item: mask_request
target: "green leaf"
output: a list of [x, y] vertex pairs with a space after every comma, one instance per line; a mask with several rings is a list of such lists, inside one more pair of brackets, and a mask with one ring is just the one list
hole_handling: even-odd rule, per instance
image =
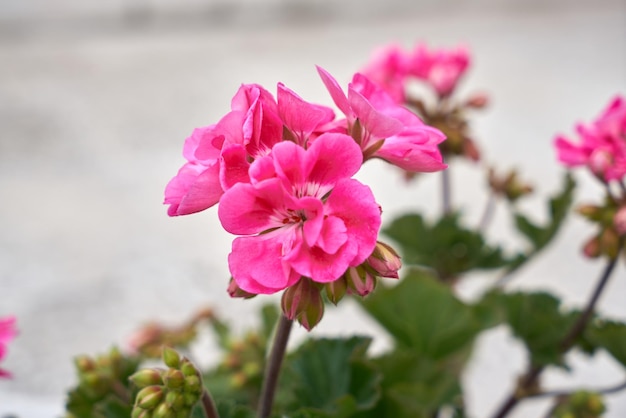
[[298, 410], [298, 417], [349, 417], [357, 411], [372, 408], [380, 396], [379, 383], [382, 376], [367, 362], [365, 354], [371, 340], [364, 337], [353, 337], [348, 339], [321, 339], [308, 341], [287, 359], [284, 370], [284, 375], [281, 379], [281, 392], [291, 392], [293, 396], [288, 410]]
[[555, 196], [550, 199], [548, 208], [549, 212], [549, 220], [545, 225], [541, 226], [534, 223], [527, 217], [519, 212], [515, 214], [515, 224], [517, 228], [531, 243], [533, 248], [532, 252], [537, 253], [548, 245], [556, 235], [560, 228], [571, 206], [573, 199], [573, 193], [576, 185], [571, 175], [567, 173], [564, 178], [562, 190]]
[[626, 324], [620, 322], [596, 320], [586, 329], [585, 336], [588, 341], [597, 347], [601, 347], [607, 351], [613, 356], [615, 360], [622, 364], [626, 368]]
[[449, 287], [436, 281], [432, 277], [421, 271], [413, 270], [396, 286], [387, 288], [381, 287], [362, 301], [365, 310], [379, 322], [395, 339], [403, 347], [410, 348], [420, 355], [436, 359], [445, 357], [471, 344], [475, 337], [485, 326], [480, 315], [473, 309], [456, 298]]
[[[255, 418], [255, 411], [246, 406], [239, 405], [234, 402], [230, 401], [217, 401], [217, 405], [216, 405], [220, 418]], [[200, 407], [194, 409], [197, 409], [200, 411], [201, 415], [198, 415], [198, 418], [204, 418], [204, 413]], [[196, 418], [193, 414], [192, 418]]]
[[538, 365], [554, 364], [564, 366], [561, 350], [561, 343], [572, 326], [579, 314], [576, 310], [565, 312], [560, 307], [561, 301], [556, 297], [545, 292], [527, 293], [521, 292], [505, 294], [494, 291], [486, 295], [480, 303], [482, 311], [492, 310], [491, 315], [492, 319], [499, 317], [510, 326], [515, 336], [521, 339], [529, 351], [532, 363]]
[[127, 418], [130, 416], [132, 409], [132, 405], [126, 403], [122, 401], [114, 395], [108, 395], [106, 398], [99, 402], [94, 409], [94, 417], [103, 418]]
[[400, 244], [404, 262], [408, 264], [415, 264], [429, 267], [435, 270], [441, 279], [451, 279], [464, 272], [474, 269], [492, 269], [507, 265], [510, 261], [504, 257], [500, 248], [487, 245], [480, 233], [465, 228], [460, 225], [458, 214], [451, 214], [443, 217], [437, 222], [431, 225], [426, 223], [419, 214], [411, 214], [395, 219], [389, 227], [384, 230], [385, 234]]

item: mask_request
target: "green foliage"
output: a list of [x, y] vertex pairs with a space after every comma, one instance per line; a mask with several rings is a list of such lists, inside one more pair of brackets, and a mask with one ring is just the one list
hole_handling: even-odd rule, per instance
[[610, 353], [622, 366], [626, 367], [626, 324], [612, 321], [604, 321], [597, 318], [586, 330], [585, 337], [593, 346], [604, 349]]
[[467, 229], [460, 225], [459, 214], [446, 215], [434, 224], [429, 224], [418, 214], [411, 214], [395, 219], [390, 226], [385, 229], [384, 233], [397, 242], [401, 247], [401, 252], [405, 263], [425, 266], [433, 269], [441, 279], [446, 280], [455, 278], [465, 272], [475, 269], [491, 269], [505, 266], [510, 262], [502, 253], [500, 247], [492, 247], [486, 244], [484, 239], [480, 233]]
[[550, 415], [550, 418], [600, 418], [605, 411], [606, 410], [602, 396], [597, 393], [585, 391], [578, 391], [560, 399], [557, 406]]
[[400, 346], [414, 350], [417, 354], [435, 359], [443, 358], [468, 346], [485, 325], [480, 315], [471, 307], [458, 300], [449, 287], [435, 280], [425, 272], [413, 269], [397, 286], [387, 288], [381, 287], [362, 302], [365, 310], [379, 322], [395, 339]]
[[[246, 406], [238, 405], [231, 401], [217, 401], [217, 410], [220, 418], [254, 418], [256, 414], [253, 410]], [[205, 418], [201, 408], [198, 406], [199, 415], [193, 415], [192, 418]]]
[[573, 195], [576, 185], [575, 181], [568, 172], [564, 177], [562, 189], [554, 196], [549, 200], [548, 209], [549, 218], [545, 225], [539, 225], [532, 221], [526, 216], [519, 212], [514, 214], [515, 225], [518, 231], [528, 240], [531, 245], [531, 250], [519, 256], [511, 265], [510, 270], [512, 271], [520, 267], [536, 254], [545, 248], [554, 238], [560, 229], [571, 207], [573, 200]]
[[285, 401], [284, 409], [297, 412], [291, 417], [329, 418], [353, 416], [356, 412], [371, 409], [380, 396], [379, 384], [381, 376], [365, 357], [371, 339], [363, 337], [353, 337], [348, 339], [329, 339], [309, 340], [294, 353], [287, 358], [281, 381], [281, 398]]

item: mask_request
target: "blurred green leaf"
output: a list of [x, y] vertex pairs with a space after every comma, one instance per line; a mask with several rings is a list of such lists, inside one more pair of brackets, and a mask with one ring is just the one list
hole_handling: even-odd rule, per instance
[[97, 403], [95, 407], [93, 416], [99, 418], [127, 418], [130, 416], [132, 409], [132, 404], [122, 401], [118, 398], [111, 394], [104, 399]]
[[363, 337], [353, 337], [348, 339], [326, 339], [310, 340], [287, 358], [281, 381], [281, 392], [288, 391], [294, 395], [287, 410], [296, 410], [294, 417], [326, 417], [331, 418], [352, 416], [356, 411], [372, 408], [380, 395], [379, 383], [382, 377], [368, 362], [365, 355], [371, 339]]
[[397, 242], [401, 247], [404, 263], [422, 265], [434, 269], [443, 280], [457, 277], [461, 273], [474, 269], [492, 269], [507, 265], [510, 261], [502, 253], [501, 248], [488, 246], [480, 233], [461, 227], [458, 214], [451, 214], [443, 217], [434, 224], [427, 224], [419, 214], [411, 214], [395, 219], [390, 226], [385, 229], [384, 233]]
[[[220, 418], [254, 418], [256, 414], [253, 410], [246, 406], [239, 405], [234, 402], [230, 401], [216, 401], [217, 405], [216, 405]], [[192, 415], [192, 418], [204, 418], [204, 413], [201, 407], [198, 405], [194, 410], [194, 415]], [[199, 410], [200, 414], [196, 417], [195, 410]]]
[[410, 348], [418, 354], [436, 359], [447, 356], [469, 345], [485, 325], [475, 310], [457, 299], [449, 287], [436, 281], [424, 271], [413, 270], [396, 286], [387, 288], [381, 287], [362, 301], [365, 310], [379, 322], [395, 339], [401, 346]]
[[626, 368], [626, 324], [618, 322], [610, 321], [596, 320], [586, 329], [585, 336], [586, 340], [595, 346], [603, 348], [611, 354], [615, 360], [622, 364]]

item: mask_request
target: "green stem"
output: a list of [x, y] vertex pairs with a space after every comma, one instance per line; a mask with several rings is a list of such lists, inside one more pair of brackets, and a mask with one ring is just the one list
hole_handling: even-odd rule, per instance
[[285, 354], [287, 345], [292, 327], [293, 321], [281, 315], [278, 324], [273, 344], [268, 362], [265, 370], [258, 410], [257, 414], [258, 418], [266, 418], [270, 415], [283, 359]]
[[450, 214], [452, 210], [451, 199], [451, 184], [449, 171], [451, 167], [448, 167], [441, 172], [442, 177], [442, 210], [444, 215]]

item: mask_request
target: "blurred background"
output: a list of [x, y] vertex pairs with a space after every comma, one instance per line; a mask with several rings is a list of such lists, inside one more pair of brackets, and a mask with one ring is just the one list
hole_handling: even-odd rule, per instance
[[[366, 63], [373, 48], [394, 41], [411, 48], [418, 40], [439, 47], [466, 44], [472, 50], [473, 67], [461, 86], [460, 95], [481, 91], [490, 94], [491, 107], [475, 115], [473, 129], [487, 163], [506, 169], [517, 167], [538, 192], [524, 204], [526, 209], [542, 220], [545, 198], [559, 187], [562, 170], [556, 162], [551, 140], [557, 132], [572, 134], [574, 122], [594, 119], [617, 92], [626, 93], [626, 3], [622, 0], [556, 0], [538, 1], [464, 0], [376, 1], [352, 0], [136, 0], [97, 2], [70, 0], [0, 0], [0, 316], [16, 314], [20, 333], [2, 366], [14, 372], [13, 380], [0, 380], [0, 416], [55, 417], [62, 415], [65, 391], [74, 383], [72, 356], [105, 352], [113, 343], [123, 347], [136, 327], [153, 318], [177, 325], [207, 304], [242, 331], [255, 323], [255, 307], [269, 298], [257, 298], [251, 302], [230, 299], [225, 291], [229, 275], [226, 260], [232, 238], [221, 229], [214, 209], [190, 217], [168, 218], [162, 202], [164, 186], [183, 163], [182, 144], [194, 127], [212, 124], [228, 111], [232, 95], [242, 82], [258, 82], [273, 92], [279, 80], [309, 101], [333, 105], [315, 71], [316, 64], [328, 69], [343, 85]], [[549, 290], [563, 297], [567, 307], [583, 305], [603, 265], [582, 259], [579, 249], [594, 227], [571, 216], [555, 244], [518, 276], [509, 287]], [[526, 367], [522, 349], [505, 328], [495, 328], [481, 337], [464, 382], [473, 417], [488, 417], [513, 386], [515, 377]], [[359, 178], [371, 185], [387, 219], [415, 208], [434, 214], [440, 210], [439, 177], [434, 173], [407, 184], [397, 170], [375, 161], [365, 167]], [[625, 378], [609, 356], [599, 353], [591, 359], [572, 353], [573, 372], [551, 371], [544, 375], [547, 388], [604, 387], [621, 382]], [[463, 162], [452, 171], [454, 204], [462, 206], [466, 222], [477, 224], [485, 198], [483, 167]], [[360, 333], [380, 336], [373, 348], [381, 351], [388, 342], [377, 326], [348, 301], [339, 309], [331, 309], [313, 335]], [[598, 306], [606, 316], [626, 318], [626, 273], [621, 265]], [[471, 301], [494, 279], [487, 274], [460, 283], [461, 295]], [[602, 190], [581, 171], [576, 202], [601, 198]], [[193, 348], [199, 362], [215, 362], [216, 347], [207, 334]], [[626, 391], [608, 397], [608, 418], [626, 417]], [[501, 209], [489, 231], [492, 241], [507, 239], [510, 222]], [[512, 417], [540, 416], [549, 404], [545, 401], [523, 402]], [[298, 328], [295, 341], [305, 336]]]

